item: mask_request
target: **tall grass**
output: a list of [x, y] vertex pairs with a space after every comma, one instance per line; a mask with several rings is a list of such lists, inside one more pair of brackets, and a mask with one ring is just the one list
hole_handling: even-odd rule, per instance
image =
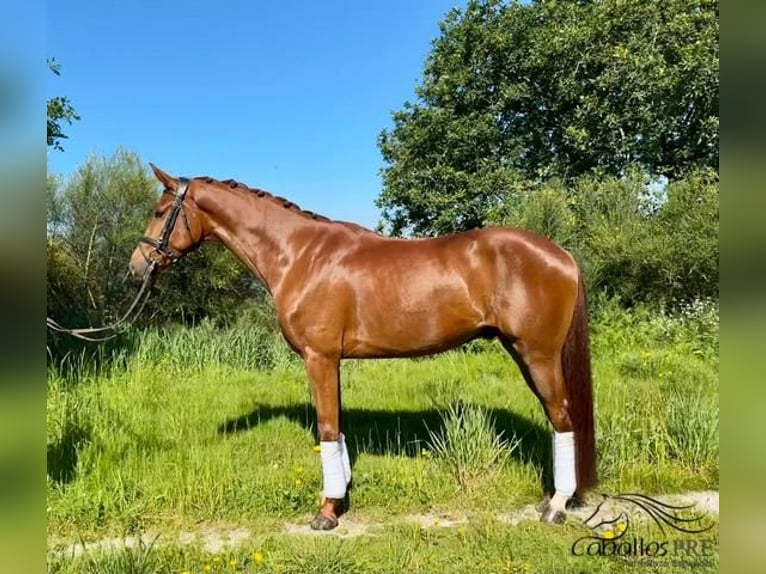
[[108, 553], [108, 557], [105, 561], [102, 553], [85, 553], [84, 568], [84, 574], [154, 574], [157, 570], [157, 554], [153, 551], [158, 537], [147, 543], [140, 537], [135, 545], [124, 544], [117, 552]]
[[667, 441], [670, 455], [682, 463], [692, 468], [702, 468], [716, 470], [718, 461], [719, 451], [718, 433], [719, 429], [719, 415], [717, 402], [715, 398], [698, 393], [690, 394], [677, 392], [671, 395], [668, 411], [669, 415], [667, 422]]
[[502, 431], [498, 434], [492, 416], [481, 406], [459, 402], [450, 405], [442, 415], [443, 426], [440, 431], [429, 430], [429, 443], [433, 452], [442, 463], [446, 465], [454, 479], [462, 490], [471, 490], [479, 478], [486, 477], [500, 470], [514, 450], [518, 448], [520, 441], [514, 437], [510, 440], [502, 438]]
[[636, 488], [637, 476], [645, 490], [683, 489], [689, 486], [689, 474], [695, 472], [707, 477], [707, 487], [718, 487], [718, 302], [704, 300], [678, 307], [675, 311], [640, 307], [624, 311], [609, 301], [599, 305], [594, 324], [594, 359], [597, 369], [596, 382], [598, 447], [602, 477], [615, 481], [615, 488]]
[[289, 349], [279, 333], [261, 325], [243, 326], [227, 329], [220, 328], [209, 322], [203, 322], [199, 325], [191, 328], [178, 327], [148, 330], [139, 334], [133, 361], [165, 369], [187, 372], [213, 368], [228, 368], [242, 370], [265, 371], [285, 369], [298, 363], [295, 354]]

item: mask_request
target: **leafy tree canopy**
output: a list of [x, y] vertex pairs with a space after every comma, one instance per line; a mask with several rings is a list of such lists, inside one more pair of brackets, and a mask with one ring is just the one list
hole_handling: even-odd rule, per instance
[[472, 0], [464, 10], [454, 9], [441, 24], [441, 33], [427, 59], [421, 84], [416, 89], [417, 100], [393, 114], [394, 128], [380, 132], [379, 146], [387, 166], [383, 170], [384, 188], [377, 202], [392, 233], [436, 234], [483, 225], [488, 210], [508, 196], [555, 177], [568, 183], [589, 172], [622, 177], [630, 166], [638, 166], [651, 176], [673, 181], [701, 167], [718, 171], [719, 114], [718, 3], [711, 0], [540, 0], [527, 4], [494, 0]]

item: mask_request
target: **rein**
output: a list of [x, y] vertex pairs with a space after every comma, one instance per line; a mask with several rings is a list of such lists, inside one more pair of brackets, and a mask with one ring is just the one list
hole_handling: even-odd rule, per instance
[[[46, 324], [48, 328], [55, 332], [63, 333], [83, 340], [95, 342], [102, 342], [110, 340], [116, 337], [134, 322], [142, 312], [149, 298], [153, 281], [153, 275], [158, 262], [149, 256], [155, 252], [168, 259], [172, 264], [179, 260], [183, 255], [169, 247], [169, 239], [179, 215], [183, 215], [184, 222], [188, 233], [191, 237], [191, 229], [183, 205], [188, 188], [189, 180], [185, 178], [180, 178], [177, 192], [166, 189], [162, 193], [167, 193], [176, 197], [159, 239], [143, 236], [139, 241], [151, 246], [153, 250], [147, 255], [143, 249], [139, 249], [148, 265], [143, 277], [141, 288], [126, 313], [113, 323], [101, 327], [81, 328], [70, 329], [64, 327], [50, 317], [46, 317]], [[108, 335], [101, 335], [108, 332], [113, 332]]]
[[[146, 272], [140, 289], [136, 297], [125, 314], [116, 321], [108, 325], [100, 327], [70, 329], [64, 327], [50, 317], [46, 317], [46, 324], [48, 328], [55, 332], [64, 333], [83, 340], [95, 342], [102, 342], [110, 340], [116, 337], [136, 320], [142, 311], [149, 298], [153, 272], [156, 266], [156, 262], [151, 262], [149, 267]], [[112, 331], [111, 335], [98, 335]], [[134, 315], [131, 319], [130, 315], [137, 309]]]

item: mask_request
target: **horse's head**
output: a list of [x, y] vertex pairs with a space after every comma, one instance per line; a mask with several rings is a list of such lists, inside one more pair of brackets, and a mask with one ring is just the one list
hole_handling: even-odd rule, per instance
[[163, 192], [153, 209], [153, 213], [143, 236], [131, 257], [129, 268], [134, 278], [141, 279], [154, 270], [167, 267], [200, 245], [205, 235], [202, 216], [193, 199], [193, 187], [197, 182], [181, 178], [175, 179], [150, 163], [152, 170], [164, 187]]

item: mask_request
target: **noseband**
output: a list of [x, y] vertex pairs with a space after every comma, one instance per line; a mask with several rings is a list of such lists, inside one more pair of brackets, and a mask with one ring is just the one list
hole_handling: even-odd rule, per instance
[[152, 247], [154, 249], [148, 255], [141, 249], [139, 249], [145, 260], [149, 263], [152, 268], [158, 263], [149, 256], [154, 252], [158, 253], [169, 260], [171, 264], [179, 260], [184, 254], [177, 251], [169, 246], [169, 240], [179, 215], [182, 214], [185, 225], [189, 237], [193, 240], [193, 236], [187, 216], [183, 205], [189, 184], [189, 180], [185, 178], [179, 178], [179, 183], [177, 191], [166, 189], [162, 190], [164, 194], [169, 194], [175, 197], [170, 213], [166, 221], [159, 239], [143, 236], [139, 241]]

